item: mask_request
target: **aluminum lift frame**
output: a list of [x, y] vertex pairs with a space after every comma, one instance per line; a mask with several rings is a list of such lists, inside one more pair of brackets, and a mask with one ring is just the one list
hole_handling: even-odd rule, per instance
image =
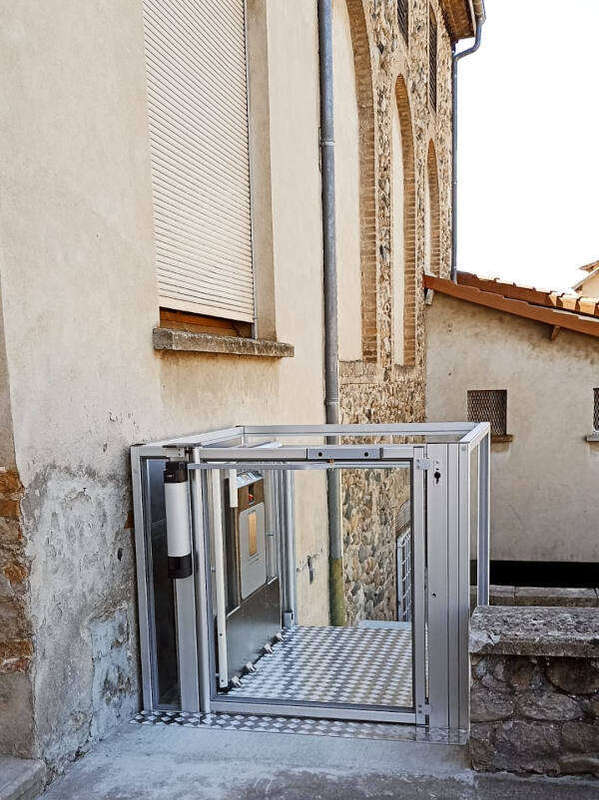
[[[177, 652], [181, 709], [185, 711], [260, 714], [427, 725], [430, 729], [467, 734], [469, 727], [469, 692], [470, 542], [472, 454], [476, 450], [475, 485], [477, 496], [477, 605], [488, 605], [489, 587], [490, 423], [448, 422], [395, 424], [239, 426], [131, 447], [143, 703], [145, 711], [159, 710], [157, 687], [156, 645], [149, 537], [149, 502], [148, 459], [180, 460], [188, 463], [194, 573], [188, 578], [174, 581]], [[413, 638], [414, 708], [405, 712], [379, 708], [276, 701], [267, 702], [217, 695], [214, 677], [215, 642], [207, 544], [216, 520], [214, 509], [220, 506], [220, 482], [213, 477], [222, 471], [246, 468], [269, 470], [271, 475], [281, 472], [284, 501], [277, 513], [293, 519], [293, 481], [286, 479], [296, 470], [306, 469], [407, 467], [411, 467], [415, 581]], [[416, 437], [416, 444], [389, 444], [281, 445], [276, 439], [306, 436], [355, 438]]]

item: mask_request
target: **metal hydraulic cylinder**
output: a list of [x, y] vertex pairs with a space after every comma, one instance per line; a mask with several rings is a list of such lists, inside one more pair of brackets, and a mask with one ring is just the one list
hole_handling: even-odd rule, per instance
[[168, 576], [173, 579], [183, 579], [189, 577], [193, 572], [192, 560], [191, 527], [190, 522], [187, 463], [183, 461], [168, 461], [164, 471], [164, 483], [167, 535], [168, 567]]

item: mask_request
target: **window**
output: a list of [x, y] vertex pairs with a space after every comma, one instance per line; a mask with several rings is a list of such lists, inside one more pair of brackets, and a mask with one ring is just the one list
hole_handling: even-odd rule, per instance
[[432, 107], [436, 112], [437, 106], [437, 24], [435, 15], [431, 7], [429, 9], [429, 99]]
[[250, 200], [250, 170], [244, 1], [235, 0], [144, 0], [144, 23], [156, 257], [159, 303], [163, 308], [252, 324], [255, 315]]
[[490, 422], [492, 437], [507, 437], [507, 390], [472, 390], [467, 392], [467, 404], [468, 420], [474, 422]]
[[599, 432], [599, 388], [594, 388], [593, 393], [594, 391], [594, 402], [593, 423], [593, 427], [594, 431]]
[[409, 0], [398, 0], [397, 5], [397, 10], [399, 26], [405, 41], [408, 42], [409, 32]]

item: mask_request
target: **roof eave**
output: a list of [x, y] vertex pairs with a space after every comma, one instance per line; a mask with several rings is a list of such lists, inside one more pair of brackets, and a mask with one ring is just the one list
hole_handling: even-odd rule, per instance
[[[599, 266], [596, 266], [593, 270], [588, 272], [583, 278], [572, 287], [573, 290], [576, 291], [582, 287], [583, 287], [585, 283], [593, 277], [599, 274]], [[583, 269], [585, 268], [580, 268]]]
[[[440, 0], [441, 5], [447, 25], [450, 36], [453, 42], [468, 38], [472, 38], [475, 34], [477, 17], [484, 18], [484, 6], [480, 0]], [[477, 14], [476, 6], [479, 10]]]
[[488, 308], [549, 325], [553, 328], [561, 328], [599, 338], [599, 318], [575, 313], [555, 307], [538, 306], [524, 301], [508, 297], [488, 291], [429, 275], [424, 275], [424, 288], [432, 289], [446, 295]]

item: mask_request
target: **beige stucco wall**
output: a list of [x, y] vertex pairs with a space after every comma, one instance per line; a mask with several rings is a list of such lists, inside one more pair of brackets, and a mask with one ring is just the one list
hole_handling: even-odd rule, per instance
[[[321, 185], [318, 148], [319, 116], [317, 0], [249, 0], [250, 19], [266, 14], [264, 47], [250, 46], [250, 70], [263, 90], [263, 101], [252, 102], [254, 179], [268, 171], [270, 180], [255, 185], [254, 201], [262, 223], [255, 252], [260, 333], [295, 345], [295, 357], [283, 360], [154, 351], [151, 330], [158, 323], [141, 2], [21, 1], [0, 8], [0, 82], [3, 98], [0, 129], [0, 261], [6, 354], [4, 393], [9, 392], [17, 472], [25, 490], [13, 531], [26, 551], [23, 570], [11, 570], [10, 584], [28, 598], [35, 651], [32, 666], [22, 666], [32, 683], [35, 736], [29, 754], [44, 756], [55, 769], [138, 708], [137, 633], [128, 449], [134, 443], [241, 423], [316, 423], [324, 421]], [[370, 202], [368, 265], [362, 258], [362, 297], [343, 300], [341, 316], [364, 309], [364, 292], [370, 293], [372, 350], [363, 361], [352, 337], [350, 361], [344, 351], [340, 368], [342, 419], [347, 422], [416, 420], [424, 416], [424, 325], [421, 277], [424, 264], [424, 199], [426, 147], [432, 136], [438, 152], [441, 194], [441, 274], [449, 272], [450, 221], [450, 45], [437, 0], [432, 0], [439, 23], [439, 103], [435, 117], [427, 101], [427, 1], [412, 0], [410, 48], [401, 41], [394, 3], [347, 0], [353, 53], [362, 52], [361, 81], [372, 89], [360, 141], [371, 131], [372, 169], [361, 187], [360, 204]], [[400, 74], [408, 87], [414, 150], [415, 275], [406, 290], [416, 319], [411, 363], [395, 364], [393, 340], [393, 299], [392, 182], [399, 148], [391, 142], [396, 83]], [[309, 505], [298, 500], [298, 589], [301, 615], [307, 622], [326, 622], [328, 600], [324, 485], [309, 488]], [[364, 232], [353, 208], [340, 227], [345, 242], [355, 242]], [[340, 168], [340, 183], [355, 200], [355, 166], [348, 157]], [[395, 529], [385, 510], [383, 484], [375, 500], [384, 534]], [[362, 580], [359, 546], [348, 529], [349, 557], [357, 556], [356, 571], [346, 581]], [[347, 20], [345, 16], [335, 36], [348, 68]], [[356, 129], [338, 126], [341, 148], [355, 148]], [[310, 584], [306, 556], [314, 555], [315, 581]], [[340, 100], [351, 110], [352, 94], [349, 87]], [[11, 450], [8, 429], [5, 433], [7, 465]], [[355, 530], [364, 530], [363, 520], [353, 519]], [[362, 607], [352, 609], [352, 619], [361, 618]]]
[[577, 292], [587, 297], [599, 297], [599, 273], [598, 273], [591, 276], [586, 280], [584, 284]]
[[[30, 562], [29, 581], [36, 647], [33, 668], [37, 739], [34, 749], [56, 764], [137, 708], [135, 588], [129, 490], [128, 447], [136, 442], [241, 423], [323, 422], [321, 217], [318, 130], [317, 14], [314, 0], [268, 3], [269, 92], [277, 337], [295, 345], [295, 358], [283, 360], [154, 352], [151, 333], [159, 318], [154, 262], [141, 3], [99, 3], [27, 1], [3, 7], [0, 81], [4, 98], [0, 138], [2, 197], [0, 213], [4, 321], [17, 465], [26, 493], [22, 504], [23, 526]], [[318, 565], [318, 591], [326, 592], [326, 567]], [[311, 536], [298, 546], [298, 560], [304, 562]], [[324, 514], [324, 494], [314, 502]], [[111, 636], [117, 643], [118, 658], [110, 649]]]
[[573, 561], [590, 562], [599, 560], [599, 445], [586, 442], [585, 438], [592, 430], [593, 388], [599, 385], [599, 340], [564, 330], [551, 342], [547, 326], [437, 294], [427, 312], [427, 418], [431, 420], [454, 420], [466, 418], [467, 389], [507, 389], [507, 432], [515, 437], [510, 444], [492, 444], [491, 483], [491, 558], [504, 560]]

